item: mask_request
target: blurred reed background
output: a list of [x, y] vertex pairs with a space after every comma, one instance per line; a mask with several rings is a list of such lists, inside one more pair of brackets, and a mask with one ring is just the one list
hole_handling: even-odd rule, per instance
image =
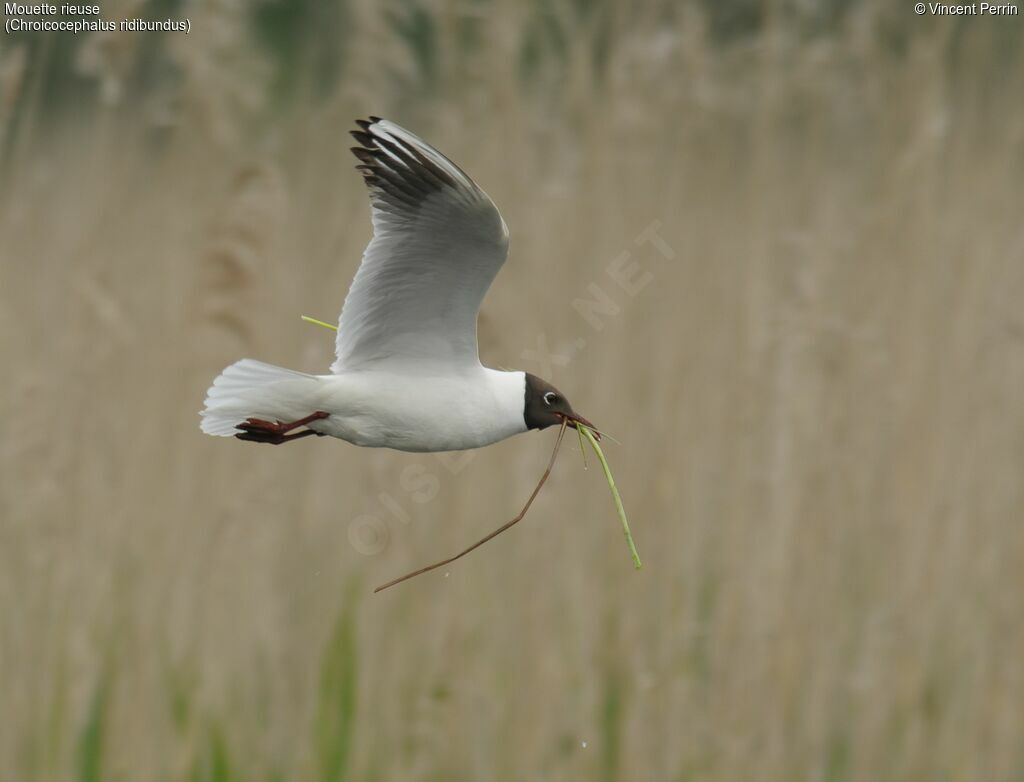
[[[0, 37], [0, 401], [0, 777], [4, 780], [761, 780], [1021, 780], [1024, 776], [1024, 224], [1024, 54], [1021, 18], [914, 16], [910, 2], [615, 2], [608, 0], [103, 2], [105, 17], [190, 18], [188, 34], [23, 34]], [[526, 435], [462, 458], [379, 452], [321, 440], [276, 449], [201, 436], [196, 415], [212, 376], [241, 355], [317, 372], [331, 362], [333, 335], [297, 319], [303, 313], [334, 320], [370, 232], [367, 198], [348, 151], [351, 120], [373, 112], [407, 125], [453, 157], [492, 194], [512, 230], [511, 257], [484, 305], [480, 328], [484, 362], [547, 374], [583, 412], [622, 441], [607, 447], [646, 567], [634, 573], [601, 474], [583, 469], [573, 441], [525, 523], [453, 567], [375, 596], [373, 585], [456, 550], [516, 513], [543, 468], [554, 433]]]

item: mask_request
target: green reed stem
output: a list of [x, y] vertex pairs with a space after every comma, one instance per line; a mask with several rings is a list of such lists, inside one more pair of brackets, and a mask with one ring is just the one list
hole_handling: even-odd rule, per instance
[[631, 534], [626, 515], [621, 499], [605, 456], [591, 430], [583, 425], [577, 424], [577, 429], [588, 439], [600, 462], [613, 497], [627, 543], [629, 547], [635, 569], [640, 569], [642, 564]]

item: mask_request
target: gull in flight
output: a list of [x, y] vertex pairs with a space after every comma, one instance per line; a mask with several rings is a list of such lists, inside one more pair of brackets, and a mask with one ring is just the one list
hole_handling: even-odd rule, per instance
[[418, 137], [392, 122], [373, 117], [357, 122], [355, 155], [371, 197], [373, 234], [346, 298], [338, 325], [335, 360], [328, 375], [308, 374], [245, 358], [229, 366], [212, 382], [201, 415], [202, 432], [260, 443], [281, 444], [311, 435], [334, 436], [359, 446], [384, 447], [415, 453], [480, 448], [519, 433], [561, 424], [591, 426], [551, 384], [527, 372], [494, 370], [479, 361], [476, 328], [480, 304], [507, 256], [508, 230], [494, 203], [458, 166]]

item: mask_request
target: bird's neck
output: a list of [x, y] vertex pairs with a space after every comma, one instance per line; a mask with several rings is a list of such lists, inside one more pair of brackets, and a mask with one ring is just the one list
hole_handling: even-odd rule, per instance
[[524, 414], [526, 386], [526, 376], [524, 371], [507, 371], [484, 368], [484, 372], [501, 416], [508, 419], [508, 426], [517, 431], [527, 431]]

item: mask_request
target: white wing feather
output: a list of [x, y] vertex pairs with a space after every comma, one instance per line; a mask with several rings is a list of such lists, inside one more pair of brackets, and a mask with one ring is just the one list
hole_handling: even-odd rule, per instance
[[336, 373], [400, 362], [403, 373], [421, 368], [451, 372], [479, 366], [476, 325], [480, 303], [507, 256], [508, 231], [497, 209], [487, 195], [457, 166], [419, 138], [391, 122], [373, 118], [358, 123], [362, 129], [352, 133], [361, 146], [353, 148], [370, 191], [374, 236], [365, 251], [340, 316], [335, 361], [330, 370]]

